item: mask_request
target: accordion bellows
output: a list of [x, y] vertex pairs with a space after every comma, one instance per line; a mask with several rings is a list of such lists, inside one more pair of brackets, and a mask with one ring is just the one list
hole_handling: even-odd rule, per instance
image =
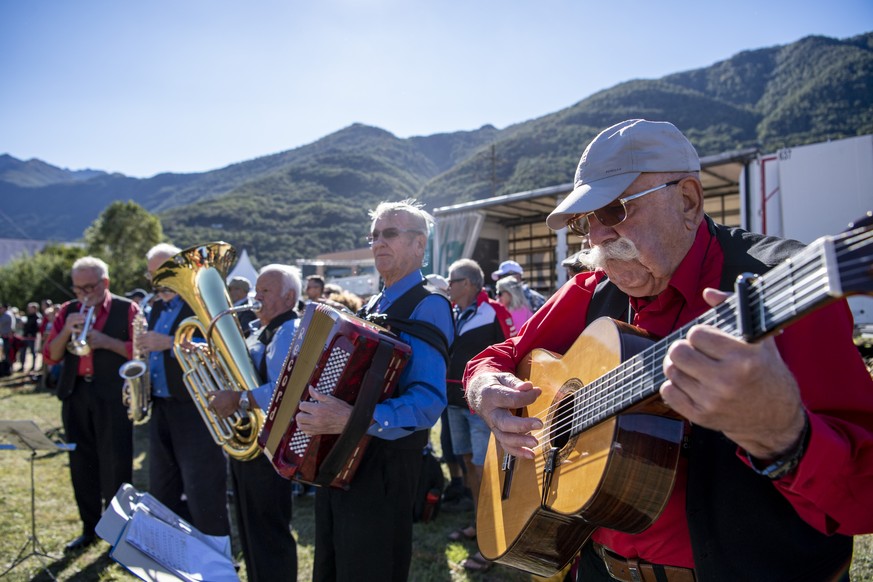
[[[391, 396], [397, 385], [399, 377], [411, 354], [411, 349], [387, 330], [370, 322], [319, 303], [310, 303], [305, 311], [286, 359], [269, 407], [264, 424], [258, 436], [258, 443], [278, 473], [283, 477], [317, 485], [348, 488], [370, 438], [366, 432], [372, 422], [373, 411], [377, 403]], [[342, 399], [353, 406], [352, 416], [342, 434], [309, 436], [298, 429], [295, 419], [301, 400], [309, 400], [308, 388]]]

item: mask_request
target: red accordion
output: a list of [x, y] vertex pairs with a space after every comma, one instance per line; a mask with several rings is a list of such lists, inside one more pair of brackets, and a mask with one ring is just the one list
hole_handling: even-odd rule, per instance
[[[411, 348], [382, 327], [319, 303], [310, 303], [306, 309], [287, 356], [267, 413], [265, 422], [258, 436], [258, 443], [279, 474], [287, 478], [317, 485], [327, 485], [347, 489], [360, 462], [370, 437], [365, 433], [372, 422], [373, 411], [377, 403], [389, 397], [396, 387], [399, 377], [411, 354]], [[301, 399], [309, 399], [307, 388], [342, 399], [353, 406], [352, 414], [342, 434], [307, 435], [298, 429], [295, 419]]]

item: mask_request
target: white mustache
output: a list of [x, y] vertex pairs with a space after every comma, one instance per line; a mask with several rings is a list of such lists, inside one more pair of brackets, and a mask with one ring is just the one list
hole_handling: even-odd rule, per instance
[[640, 253], [633, 241], [625, 237], [619, 238], [593, 247], [586, 258], [590, 265], [596, 269], [604, 270], [608, 260], [631, 261], [640, 258]]

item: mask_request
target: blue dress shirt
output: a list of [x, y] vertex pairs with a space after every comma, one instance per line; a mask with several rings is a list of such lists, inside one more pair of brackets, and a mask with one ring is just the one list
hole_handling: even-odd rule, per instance
[[253, 333], [246, 341], [250, 353], [256, 370], [260, 368], [263, 357], [267, 358], [267, 377], [262, 385], [251, 391], [251, 395], [257, 403], [258, 407], [265, 411], [269, 408], [270, 401], [278, 379], [281, 374], [284, 362], [290, 348], [299, 323], [299, 317], [287, 321], [280, 325], [270, 343], [266, 346], [257, 339], [263, 328]]
[[[412, 348], [412, 355], [399, 379], [399, 388], [404, 391], [400, 396], [388, 399], [377, 405], [374, 412], [375, 423], [369, 427], [368, 434], [387, 440], [395, 440], [409, 435], [418, 430], [429, 429], [436, 423], [447, 404], [446, 389], [446, 363], [438, 350], [425, 341], [401, 332], [398, 337]], [[445, 299], [437, 296], [430, 296], [421, 301], [409, 318], [431, 323], [442, 331], [451, 345], [454, 337], [453, 321]], [[383, 312], [407, 291], [425, 279], [422, 273], [416, 270], [383, 291], [379, 303], [378, 312]]]
[[[149, 371], [153, 396], [163, 398], [169, 398], [170, 394], [166, 374], [163, 352], [150, 352], [149, 357]], [[173, 325], [180, 313], [183, 306], [183, 299], [178, 295], [166, 302], [151, 331], [155, 331], [167, 335], [173, 335]], [[171, 356], [175, 359], [175, 354], [171, 349]]]

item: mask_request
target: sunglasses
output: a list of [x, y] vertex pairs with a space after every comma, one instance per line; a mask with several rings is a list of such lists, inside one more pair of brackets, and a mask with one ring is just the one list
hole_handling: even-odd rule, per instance
[[94, 284], [89, 284], [81, 286], [75, 285], [71, 285], [71, 290], [75, 293], [89, 294], [95, 290], [103, 282], [101, 281]]
[[400, 229], [391, 227], [393, 228], [387, 228], [381, 231], [375, 230], [366, 237], [367, 242], [372, 246], [376, 242], [381, 239], [387, 241], [395, 239], [402, 233], [408, 233], [425, 234], [421, 231], [416, 229]]
[[646, 195], [677, 184], [683, 179], [678, 179], [624, 198], [620, 198], [610, 204], [592, 212], [581, 213], [571, 216], [566, 225], [569, 231], [580, 236], [587, 236], [590, 231], [589, 215], [594, 215], [600, 224], [607, 227], [614, 227], [623, 222], [627, 217], [627, 203]]

